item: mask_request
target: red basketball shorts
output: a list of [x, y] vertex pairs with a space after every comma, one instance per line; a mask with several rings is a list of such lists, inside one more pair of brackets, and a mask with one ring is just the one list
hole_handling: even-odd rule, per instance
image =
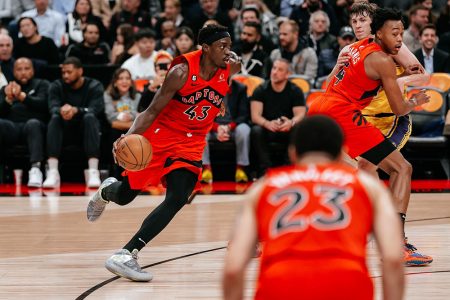
[[148, 167], [139, 171], [125, 171], [125, 175], [129, 178], [130, 185], [132, 189], [142, 189], [148, 186], [155, 186], [161, 183], [165, 186], [165, 176], [173, 170], [183, 168], [187, 169], [196, 174], [200, 178], [202, 169], [201, 160], [206, 141], [204, 135], [195, 135], [178, 132], [162, 126], [158, 127], [153, 126], [143, 134], [150, 142], [152, 146], [153, 154], [152, 159]]
[[350, 299], [367, 300], [373, 300], [373, 283], [366, 272], [362, 270], [341, 268], [328, 265], [328, 260], [315, 261], [316, 267], [311, 264], [298, 261], [288, 260], [289, 261], [274, 264], [269, 268], [264, 269], [259, 276], [255, 296], [255, 300], [284, 299], [321, 300], [346, 300]]
[[321, 114], [326, 115], [334, 119], [341, 127], [344, 134], [347, 153], [353, 158], [357, 157], [383, 142], [385, 138], [379, 129], [375, 128], [372, 124], [367, 121], [356, 106], [347, 101], [342, 99], [322, 96], [314, 101], [310, 106], [308, 111], [308, 115]]

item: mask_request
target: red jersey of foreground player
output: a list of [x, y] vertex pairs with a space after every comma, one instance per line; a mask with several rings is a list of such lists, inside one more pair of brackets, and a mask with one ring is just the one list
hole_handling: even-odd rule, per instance
[[[263, 246], [257, 290], [255, 299], [294, 299], [300, 296], [305, 299], [314, 299], [319, 289], [321, 299], [334, 299], [338, 290], [340, 299], [373, 299], [373, 286], [365, 263], [367, 236], [371, 231], [373, 219], [372, 205], [364, 189], [356, 175], [357, 171], [348, 166], [334, 163], [322, 164], [324, 165], [297, 166], [285, 167], [269, 171], [266, 181], [256, 208], [256, 217], [258, 221], [258, 236]], [[328, 287], [322, 290], [324, 284]]]
[[171, 67], [184, 62], [188, 63], [189, 73], [188, 78], [183, 86], [170, 101], [143, 135], [149, 140], [153, 148], [153, 158], [150, 164], [146, 169], [136, 172], [127, 171], [130, 185], [133, 189], [141, 189], [149, 185], [158, 185], [161, 180], [164, 185], [164, 176], [174, 169], [185, 168], [201, 176], [201, 158], [206, 141], [205, 137], [212, 126], [214, 119], [220, 111], [223, 99], [229, 88], [228, 84], [230, 71], [229, 65], [224, 69], [219, 68], [214, 76], [208, 81], [204, 80], [199, 74], [202, 49], [177, 57], [173, 62]]
[[351, 57], [348, 62], [333, 78], [324, 95], [313, 102], [310, 107], [308, 113], [309, 115], [318, 114], [325, 114], [330, 116], [340, 124], [344, 132], [345, 140], [345, 144], [348, 149], [348, 153], [352, 158], [356, 157], [372, 148], [380, 143], [385, 139], [382, 133], [371, 124], [365, 120], [360, 111], [368, 105], [377, 94], [381, 84], [381, 80], [374, 80], [369, 78], [366, 74], [364, 65], [364, 61], [367, 56], [375, 52], [382, 51], [381, 46], [376, 43], [370, 37], [350, 45], [349, 52]]

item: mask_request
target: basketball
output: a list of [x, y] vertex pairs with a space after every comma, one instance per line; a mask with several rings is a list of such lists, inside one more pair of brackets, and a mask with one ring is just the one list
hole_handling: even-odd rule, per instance
[[121, 139], [117, 145], [116, 158], [118, 165], [129, 171], [138, 171], [146, 168], [151, 160], [152, 156], [152, 147], [150, 143], [144, 136], [137, 134], [130, 134]]

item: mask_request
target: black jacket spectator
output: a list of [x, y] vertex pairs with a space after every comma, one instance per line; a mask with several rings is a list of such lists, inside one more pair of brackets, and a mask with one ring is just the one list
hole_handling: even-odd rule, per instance
[[[322, 10], [327, 13], [330, 19], [330, 31], [333, 35], [337, 35], [340, 28], [337, 20], [336, 15], [332, 8], [329, 4], [322, 0], [313, 1], [309, 0], [305, 0], [305, 2], [293, 9], [293, 10], [289, 18], [297, 22], [300, 28], [300, 34], [306, 34], [309, 29], [309, 23], [310, 15], [314, 12], [318, 10]], [[314, 2], [314, 4], [310, 4], [310, 2]]]
[[34, 78], [24, 85], [20, 84], [23, 92], [25, 92], [27, 96], [23, 102], [15, 101], [10, 106], [5, 100], [5, 95], [4, 86], [1, 90], [0, 95], [0, 117], [15, 122], [25, 122], [30, 119], [34, 118], [46, 123], [49, 117], [48, 108], [48, 94], [49, 82], [46, 80]]
[[104, 112], [104, 105], [103, 94], [104, 90], [102, 84], [97, 80], [86, 77], [84, 77], [84, 84], [80, 89], [74, 90], [60, 79], [51, 83], [49, 90], [49, 98], [50, 114], [59, 114], [61, 106], [67, 103], [78, 108], [78, 114], [82, 115], [89, 112], [97, 116]]
[[68, 49], [66, 53], [66, 57], [73, 56], [79, 58], [84, 65], [99, 64], [105, 64], [109, 63], [110, 51], [109, 45], [105, 42], [101, 42], [95, 47], [89, 47], [82, 43], [71, 45]]
[[[449, 54], [437, 48], [434, 48], [433, 63], [433, 72], [441, 72], [450, 73], [450, 58]], [[424, 61], [423, 51], [421, 47], [420, 49], [414, 52], [414, 54], [422, 65], [425, 66]]]
[[59, 64], [59, 56], [58, 49], [55, 44], [53, 40], [47, 37], [42, 36], [40, 41], [35, 44], [28, 44], [25, 38], [19, 38], [16, 42], [14, 46], [14, 57], [18, 58], [21, 57], [26, 57], [38, 62], [40, 61], [49, 64]]

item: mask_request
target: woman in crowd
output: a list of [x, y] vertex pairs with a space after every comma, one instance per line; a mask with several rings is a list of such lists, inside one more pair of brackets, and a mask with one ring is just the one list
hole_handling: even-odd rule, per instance
[[138, 112], [142, 112], [149, 106], [152, 101], [154, 96], [163, 83], [173, 58], [171, 54], [163, 50], [159, 50], [155, 57], [155, 70], [156, 76], [150, 81], [148, 85], [144, 90], [140, 101], [138, 107]]
[[99, 29], [100, 33], [100, 40], [107, 40], [107, 31], [100, 17], [96, 16], [92, 13], [92, 5], [90, 0], [76, 0], [74, 10], [73, 12], [67, 15], [66, 28], [68, 39], [69, 40], [65, 42], [71, 44], [75, 43], [79, 43], [83, 41], [83, 34], [82, 32], [87, 23], [96, 23]]
[[177, 56], [196, 50], [194, 40], [194, 35], [192, 30], [188, 27], [180, 27], [179, 29], [178, 27], [175, 37], [175, 41], [176, 49], [175, 56]]
[[[105, 113], [108, 121], [111, 125], [111, 133], [110, 138], [111, 144], [123, 134], [126, 133], [131, 126], [137, 114], [137, 106], [140, 101], [141, 95], [137, 93], [133, 82], [131, 78], [131, 74], [127, 69], [119, 68], [114, 73], [110, 84], [107, 88], [104, 94], [105, 108]], [[114, 169], [115, 175], [120, 175], [120, 170], [118, 169]]]
[[138, 52], [138, 48], [135, 44], [133, 27], [129, 24], [121, 24], [117, 29], [116, 40], [114, 43], [111, 53], [111, 63], [113, 64], [122, 65], [125, 61]]

